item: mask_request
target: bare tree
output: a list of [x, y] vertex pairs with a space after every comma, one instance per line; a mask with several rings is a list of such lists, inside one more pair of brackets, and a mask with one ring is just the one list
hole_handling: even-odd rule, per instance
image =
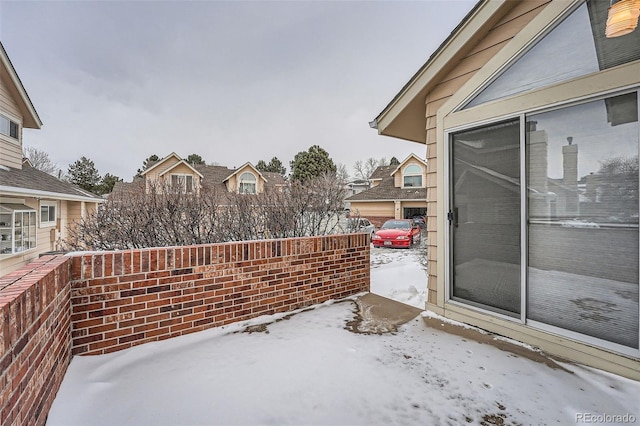
[[364, 161], [358, 160], [354, 165], [355, 177], [364, 180], [368, 180], [369, 178], [376, 169], [381, 166], [386, 166], [390, 164], [384, 157], [378, 160], [371, 157]]
[[111, 250], [150, 247], [185, 245], [272, 238], [283, 238], [326, 234], [335, 232], [343, 212], [344, 189], [340, 180], [332, 173], [304, 182], [294, 182], [285, 189], [269, 189], [259, 194], [243, 194], [217, 190], [212, 187], [202, 187], [198, 194], [174, 190], [170, 185], [159, 183], [150, 183], [145, 191], [145, 184], [111, 193], [108, 200], [94, 213], [69, 229], [69, 236], [64, 242], [67, 250]]
[[45, 152], [34, 147], [26, 146], [23, 149], [23, 156], [28, 159], [32, 167], [36, 169], [57, 177], [58, 177], [58, 171], [59, 169], [56, 163], [52, 161], [48, 153]]

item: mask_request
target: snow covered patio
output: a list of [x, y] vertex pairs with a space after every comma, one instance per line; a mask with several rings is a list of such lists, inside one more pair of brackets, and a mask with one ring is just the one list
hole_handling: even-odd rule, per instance
[[[259, 318], [159, 342], [150, 343], [106, 355], [74, 357], [48, 416], [48, 425], [351, 425], [397, 424], [408, 425], [453, 424], [579, 424], [603, 415], [602, 420], [616, 420], [618, 415], [639, 421], [640, 383], [574, 364], [558, 363], [558, 369], [514, 353], [427, 325], [423, 317], [443, 329], [453, 325], [424, 312], [392, 333], [368, 334], [350, 332], [348, 324], [357, 318], [357, 305], [351, 300], [339, 302], [329, 302], [295, 313]], [[419, 307], [423, 306], [426, 275], [417, 258], [418, 250], [371, 249], [371, 292]], [[363, 320], [361, 330], [366, 331], [367, 322]]]

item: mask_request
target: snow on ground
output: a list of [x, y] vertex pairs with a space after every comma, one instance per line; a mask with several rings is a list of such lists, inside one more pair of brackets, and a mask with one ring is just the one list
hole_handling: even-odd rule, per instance
[[426, 252], [423, 248], [403, 249], [375, 248], [371, 246], [371, 265], [370, 288], [371, 292], [421, 309], [425, 308], [427, 285], [427, 276], [426, 269], [420, 266], [419, 255], [426, 256]]
[[[354, 318], [355, 304], [350, 301], [323, 304], [291, 315], [265, 317], [168, 340], [143, 345], [103, 356], [74, 357], [49, 415], [47, 425], [350, 425], [575, 424], [587, 419], [613, 420], [616, 414], [640, 422], [640, 383], [578, 365], [562, 364], [567, 370], [555, 369], [499, 349], [428, 327], [419, 316], [393, 334], [373, 335], [355, 334], [345, 329], [345, 323]], [[423, 307], [426, 276], [415, 255], [419, 250], [372, 250], [372, 291]]]

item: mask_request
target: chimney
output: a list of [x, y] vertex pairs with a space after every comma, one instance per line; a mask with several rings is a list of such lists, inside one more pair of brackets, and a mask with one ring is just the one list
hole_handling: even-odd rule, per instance
[[572, 144], [573, 138], [568, 136], [567, 140], [569, 144], [562, 147], [563, 159], [563, 183], [570, 185], [577, 185], [578, 179], [578, 146]]

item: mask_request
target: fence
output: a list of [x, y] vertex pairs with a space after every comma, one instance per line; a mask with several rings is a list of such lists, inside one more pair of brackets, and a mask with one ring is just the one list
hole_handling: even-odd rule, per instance
[[72, 356], [108, 353], [147, 342], [165, 339], [263, 315], [289, 311], [334, 299], [338, 299], [369, 290], [369, 236], [364, 233], [278, 240], [240, 242], [208, 245], [105, 252], [43, 257], [21, 269], [0, 278], [0, 416], [1, 424], [43, 424]]

